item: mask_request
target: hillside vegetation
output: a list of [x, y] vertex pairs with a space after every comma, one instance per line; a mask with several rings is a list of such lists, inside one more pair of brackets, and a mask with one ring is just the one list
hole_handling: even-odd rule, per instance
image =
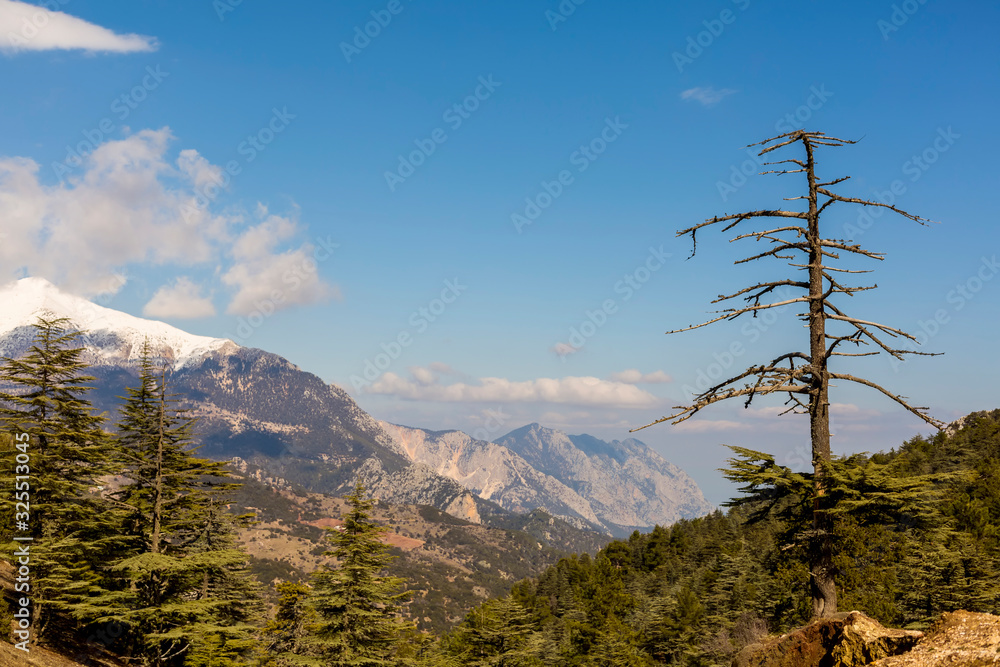
[[[507, 598], [486, 602], [440, 643], [440, 651], [464, 664], [499, 664], [595, 665], [725, 665], [740, 648], [768, 632], [783, 631], [809, 621], [808, 568], [801, 537], [806, 528], [804, 498], [793, 493], [796, 475], [775, 465], [766, 455], [739, 449], [727, 476], [771, 480], [728, 510], [610, 543], [595, 557], [565, 557], [539, 577], [519, 583]], [[969, 415], [961, 425], [930, 438], [916, 437], [890, 452], [836, 459], [833, 468], [839, 494], [846, 508], [836, 518], [835, 560], [842, 608], [861, 610], [887, 625], [924, 629], [943, 612], [960, 609], [998, 614], [1000, 603], [1000, 410]]]

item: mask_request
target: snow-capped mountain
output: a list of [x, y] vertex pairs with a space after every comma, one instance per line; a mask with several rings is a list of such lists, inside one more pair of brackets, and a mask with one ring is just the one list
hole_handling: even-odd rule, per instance
[[150, 342], [154, 355], [171, 366], [170, 389], [197, 420], [200, 454], [216, 460], [240, 460], [245, 465], [313, 491], [343, 496], [359, 479], [375, 496], [387, 502], [430, 505], [464, 520], [481, 523], [540, 509], [577, 525], [617, 536], [711, 511], [693, 480], [636, 440], [606, 443], [590, 436], [571, 436], [533, 424], [513, 432], [493, 443], [478, 441], [460, 432], [433, 432], [378, 423], [343, 390], [267, 351], [239, 346], [230, 340], [192, 335], [164, 323], [135, 317], [65, 293], [43, 279], [28, 278], [0, 287], [0, 357], [18, 357], [31, 346], [36, 319], [68, 318], [81, 333], [94, 386], [88, 398], [113, 424], [126, 386], [136, 386], [137, 360], [145, 340]]
[[96, 304], [83, 298], [63, 292], [43, 278], [28, 277], [0, 287], [0, 356], [10, 356], [19, 352], [18, 348], [30, 344], [31, 334], [30, 326], [40, 317], [50, 319], [62, 317], [69, 318], [75, 327], [86, 332], [85, 344], [91, 354], [87, 361], [92, 364], [111, 363], [134, 360], [140, 353], [144, 341], [148, 339], [154, 355], [170, 361], [175, 371], [209, 353], [228, 346], [234, 351], [238, 346], [226, 339], [193, 335], [162, 322], [140, 318]]

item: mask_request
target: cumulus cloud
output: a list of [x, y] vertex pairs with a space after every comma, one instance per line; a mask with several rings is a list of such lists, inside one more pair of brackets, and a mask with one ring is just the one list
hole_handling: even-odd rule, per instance
[[643, 408], [658, 404], [657, 398], [633, 385], [588, 377], [542, 378], [525, 381], [514, 381], [504, 378], [490, 377], [480, 378], [474, 383], [459, 382], [443, 385], [436, 374], [420, 369], [416, 372], [411, 368], [412, 377], [407, 379], [388, 371], [367, 388], [368, 393], [394, 396], [408, 400], [453, 403], [473, 402], [522, 403], [526, 402], [626, 408]]
[[661, 369], [653, 372], [644, 374], [636, 369], [628, 369], [623, 371], [614, 373], [609, 376], [609, 380], [629, 384], [652, 384], [669, 383], [673, 379]]
[[681, 99], [688, 101], [695, 101], [707, 107], [712, 106], [716, 104], [726, 97], [737, 92], [736, 90], [724, 88], [725, 89], [717, 89], [711, 86], [705, 87], [696, 87], [685, 90], [680, 94]]
[[202, 296], [202, 288], [186, 277], [179, 277], [174, 285], [161, 287], [144, 307], [143, 314], [149, 317], [164, 319], [192, 319], [212, 316], [216, 314], [215, 308], [210, 298]]
[[[24, 157], [0, 157], [0, 213], [7, 235], [0, 247], [0, 282], [28, 275], [44, 277], [64, 289], [88, 297], [107, 292], [109, 281], [128, 266], [218, 267], [222, 287], [229, 287], [233, 294], [227, 312], [247, 314], [266, 298], [271, 310], [338, 297], [339, 291], [320, 278], [316, 259], [330, 257], [336, 245], [326, 240], [317, 241], [321, 247], [295, 241], [303, 232], [295, 210], [287, 217], [272, 214], [263, 206], [248, 214], [241, 211], [215, 212], [204, 194], [208, 184], [219, 185], [220, 171], [192, 149], [182, 150], [176, 160], [168, 159], [169, 128], [141, 131], [125, 138], [102, 143], [80, 162], [69, 179], [56, 185], [43, 184], [38, 163]], [[192, 294], [190, 284], [179, 283], [154, 297], [150, 312], [207, 312], [207, 305]]]
[[266, 207], [258, 206], [258, 216], [264, 220], [237, 237], [231, 253], [236, 262], [222, 277], [222, 282], [237, 289], [226, 313], [244, 315], [257, 311], [265, 312], [295, 305], [342, 299], [340, 289], [324, 282], [319, 278], [315, 259], [316, 247], [307, 242], [297, 249], [278, 253], [275, 249], [298, 232], [298, 225], [290, 218], [269, 214]]
[[54, 11], [45, 7], [15, 0], [0, 0], [0, 52], [8, 54], [26, 50], [34, 51], [79, 49], [94, 52], [114, 52], [121, 53], [154, 51], [159, 47], [155, 38], [134, 34], [118, 34], [108, 29], [59, 11]]

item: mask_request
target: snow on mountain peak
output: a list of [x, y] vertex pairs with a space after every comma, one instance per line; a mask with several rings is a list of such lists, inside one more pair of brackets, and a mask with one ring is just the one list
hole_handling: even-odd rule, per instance
[[31, 326], [40, 317], [68, 317], [75, 327], [86, 332], [87, 338], [83, 339], [84, 346], [109, 361], [123, 358], [133, 360], [139, 356], [144, 341], [148, 340], [156, 355], [172, 360], [174, 369], [179, 369], [190, 361], [227, 344], [235, 346], [230, 340], [193, 335], [162, 322], [140, 318], [96, 304], [81, 297], [63, 292], [44, 278], [28, 277], [0, 286], [0, 338], [21, 327]]

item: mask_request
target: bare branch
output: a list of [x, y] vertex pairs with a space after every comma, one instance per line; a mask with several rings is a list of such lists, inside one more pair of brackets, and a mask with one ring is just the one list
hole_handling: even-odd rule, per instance
[[909, 213], [892, 205], [860, 199], [842, 196], [834, 193], [819, 186], [816, 190], [831, 199], [822, 206], [820, 213], [827, 206], [834, 201], [857, 204], [865, 206], [872, 206], [886, 208], [895, 212], [909, 219], [926, 226], [926, 223], [934, 223], [934, 221], [915, 215]]
[[780, 252], [790, 249], [796, 249], [807, 253], [809, 249], [807, 244], [803, 242], [798, 242], [796, 243], [784, 243], [777, 247], [754, 256], [735, 261], [736, 265], [745, 263], [768, 256], [775, 255]]
[[850, 179], [850, 176], [844, 176], [829, 182], [820, 183], [816, 184], [820, 187], [828, 186], [832, 186]]
[[[808, 283], [797, 281], [785, 280], [766, 283], [759, 283], [753, 286], [742, 289], [730, 295], [721, 295], [710, 303], [716, 303], [736, 297], [751, 291], [759, 289], [763, 290], [759, 296], [771, 291], [776, 288], [782, 286], [790, 286], [808, 289]], [[755, 297], [748, 297], [748, 300]]]
[[752, 237], [769, 236], [785, 231], [795, 231], [798, 237], [805, 237], [808, 233], [806, 228], [797, 226], [786, 226], [758, 232], [751, 232], [739, 235], [731, 239], [730, 242]]
[[728, 319], [734, 319], [739, 316], [748, 312], [753, 312], [782, 306], [797, 302], [808, 302], [810, 297], [800, 297], [798, 298], [763, 305], [751, 306], [739, 309], [726, 309], [714, 312], [725, 313], [718, 317], [700, 324], [687, 327], [677, 330], [667, 331], [666, 334], [672, 334], [697, 329], [721, 320]]
[[819, 242], [824, 247], [830, 247], [858, 254], [881, 261], [884, 259], [884, 253], [880, 253], [866, 250], [862, 248], [858, 244], [849, 245], [845, 242], [837, 241], [839, 240], [824, 239]]
[[914, 414], [929, 424], [939, 429], [946, 428], [946, 423], [929, 416], [925, 412], [930, 408], [924, 407], [914, 407], [909, 405], [904, 397], [892, 393], [886, 389], [875, 383], [865, 379], [846, 374], [830, 373], [830, 378], [849, 381], [864, 385], [875, 389], [892, 399], [910, 412]]
[[723, 228], [723, 231], [727, 231], [744, 220], [759, 217], [791, 217], [803, 219], [807, 219], [807, 214], [803, 213], [782, 210], [778, 210], [762, 210], [716, 217], [675, 233], [678, 237], [690, 234], [692, 238], [692, 252], [688, 259], [694, 256], [696, 252], [696, 232], [703, 227], [721, 222], [735, 221]]

